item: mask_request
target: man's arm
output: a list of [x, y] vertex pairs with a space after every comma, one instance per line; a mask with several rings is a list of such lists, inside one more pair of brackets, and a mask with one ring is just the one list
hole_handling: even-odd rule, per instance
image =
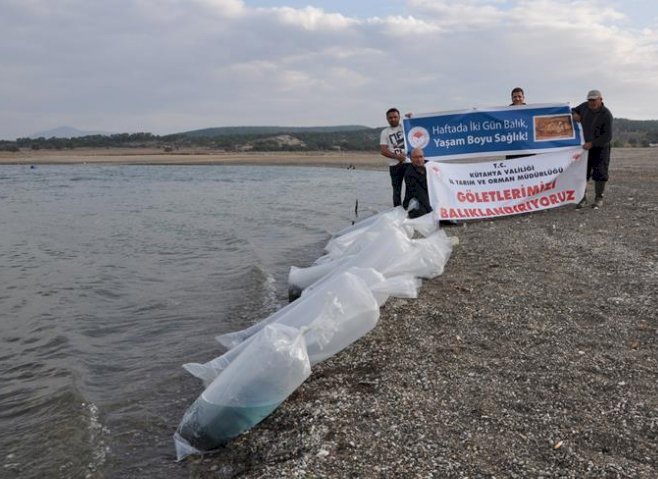
[[414, 196], [415, 188], [415, 184], [416, 180], [409, 170], [412, 166], [410, 164], [404, 177], [405, 189], [405, 193], [402, 205], [405, 210], [407, 209], [411, 200]]
[[389, 150], [388, 145], [382, 145], [384, 144], [380, 145], [380, 154], [383, 156], [387, 157], [387, 158], [396, 160], [400, 162], [404, 161], [407, 157], [402, 153], [397, 154]]

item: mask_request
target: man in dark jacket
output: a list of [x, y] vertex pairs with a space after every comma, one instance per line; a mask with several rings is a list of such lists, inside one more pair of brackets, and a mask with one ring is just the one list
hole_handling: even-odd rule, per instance
[[408, 210], [408, 214], [409, 218], [415, 218], [426, 214], [432, 211], [429, 198], [424, 154], [422, 148], [414, 148], [411, 153], [411, 163], [407, 168], [404, 175], [405, 187], [405, 196], [402, 204], [404, 208]]
[[[590, 90], [587, 96], [587, 101], [572, 109], [574, 120], [581, 122], [585, 143], [582, 147], [588, 151], [587, 180], [591, 178], [595, 181], [595, 195], [594, 208], [600, 208], [603, 204], [603, 194], [608, 177], [608, 170], [610, 159], [613, 117], [609, 109], [604, 104], [600, 90]], [[576, 207], [581, 208], [587, 205], [586, 194]]]

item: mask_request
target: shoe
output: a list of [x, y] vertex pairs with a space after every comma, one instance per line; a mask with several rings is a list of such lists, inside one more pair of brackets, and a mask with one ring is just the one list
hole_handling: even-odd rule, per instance
[[576, 205], [576, 209], [581, 209], [587, 206], [587, 201], [586, 197], [582, 197], [584, 198]]
[[594, 204], [591, 206], [595, 209], [601, 208], [603, 205], [603, 199], [602, 197], [598, 197], [596, 198], [595, 199]]
[[459, 225], [459, 222], [455, 220], [440, 220], [439, 223], [439, 225], [444, 227], [449, 226], [455, 226]]

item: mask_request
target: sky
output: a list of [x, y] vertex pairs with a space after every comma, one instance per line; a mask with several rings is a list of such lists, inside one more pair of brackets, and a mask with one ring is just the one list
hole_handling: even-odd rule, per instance
[[658, 119], [658, 4], [653, 0], [459, 0], [112, 0], [0, 0], [0, 139], [11, 139], [62, 126], [110, 132], [149, 132], [160, 135], [211, 127], [250, 125], [304, 126], [354, 125], [385, 126], [385, 111], [394, 105], [404, 112], [422, 113], [508, 105], [512, 87], [524, 87], [527, 103], [581, 103], [590, 89], [601, 89], [606, 104], [617, 118]]

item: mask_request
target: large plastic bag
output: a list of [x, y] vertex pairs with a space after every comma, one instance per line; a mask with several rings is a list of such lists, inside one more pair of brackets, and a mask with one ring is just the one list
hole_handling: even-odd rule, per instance
[[191, 454], [209, 451], [244, 432], [260, 422], [274, 410], [310, 376], [311, 368], [302, 331], [282, 324], [273, 324], [264, 328], [245, 349], [243, 354], [236, 358], [203, 392], [185, 413], [174, 437], [178, 461]]
[[334, 273], [353, 267], [369, 267], [381, 272], [384, 267], [393, 259], [403, 256], [412, 249], [411, 241], [401, 229], [387, 222], [383, 222], [378, 228], [376, 234], [366, 236], [367, 240], [361, 247], [358, 253], [330, 263], [334, 268], [327, 268], [327, 264], [313, 266], [306, 268], [291, 267], [288, 278], [289, 291], [293, 289], [303, 290], [322, 278]]
[[[365, 227], [353, 230], [343, 236], [332, 238], [324, 249], [329, 252], [315, 261], [311, 266], [303, 268], [291, 266], [288, 277], [288, 289], [290, 302], [297, 299], [307, 287], [315, 283], [321, 278], [353, 266], [364, 267], [372, 267], [382, 272], [388, 262], [397, 261], [413, 248], [410, 241], [417, 231], [423, 236], [428, 237], [438, 232], [438, 220], [433, 212], [415, 219], [408, 219], [394, 214], [398, 209], [393, 209], [388, 213], [382, 214], [372, 221]], [[406, 261], [416, 261], [415, 256], [409, 256]], [[408, 269], [402, 273], [413, 272], [413, 269]]]
[[[190, 373], [206, 382], [210, 381], [244, 352], [259, 330], [274, 321], [278, 324], [284, 324], [297, 328], [310, 328], [305, 337], [308, 355], [312, 365], [329, 358], [354, 342], [375, 327], [379, 317], [379, 307], [393, 293], [400, 296], [416, 297], [420, 282], [412, 276], [398, 277], [388, 280], [372, 270], [382, 280], [371, 286], [353, 271], [339, 274], [317, 291], [301, 298], [297, 307], [289, 309], [286, 314], [270, 317], [241, 332], [219, 336], [218, 340], [224, 344], [232, 344], [232, 348], [222, 355], [204, 364], [189, 363], [182, 366]], [[242, 339], [242, 342], [236, 344], [236, 339]]]
[[416, 232], [425, 237], [435, 232], [439, 227], [439, 220], [434, 212], [412, 219], [407, 218], [403, 209], [398, 207], [370, 218], [364, 221], [365, 225], [361, 226], [361, 222], [354, 226], [353, 229], [346, 233], [332, 237], [324, 248], [327, 253], [314, 261], [314, 265], [326, 263], [347, 256], [359, 253], [363, 248], [379, 235], [383, 233], [382, 228], [393, 227], [400, 229], [411, 239]]
[[405, 274], [412, 274], [417, 277], [431, 279], [443, 273], [446, 264], [451, 254], [453, 246], [453, 242], [451, 238], [447, 236], [443, 230], [437, 230], [426, 238], [421, 238], [414, 240], [410, 240], [413, 246], [407, 254], [394, 257], [391, 260], [381, 271], [383, 275], [387, 277]]
[[439, 229], [439, 219], [435, 211], [415, 218], [407, 218], [402, 222], [402, 226], [409, 230], [416, 232], [425, 237], [427, 237]]
[[303, 290], [311, 285], [316, 286], [333, 275], [352, 267], [360, 267], [373, 268], [387, 277], [409, 274], [423, 278], [433, 278], [442, 273], [452, 250], [452, 240], [448, 238], [444, 231], [439, 229], [427, 237], [414, 240], [410, 239], [401, 229], [393, 227], [385, 227], [382, 232], [357, 254], [348, 257], [344, 260], [336, 263], [336, 267], [328, 272], [324, 268], [322, 271], [312, 268], [291, 268], [289, 276], [289, 288]]
[[406, 212], [401, 207], [397, 207], [376, 215], [354, 225], [348, 229], [334, 235], [325, 246], [325, 250], [327, 254], [317, 259], [313, 264], [319, 264], [331, 259], [337, 259], [346, 255], [357, 253], [368, 240], [364, 240], [364, 236], [369, 234], [371, 239], [376, 232], [383, 227], [391, 227], [401, 228], [406, 216]]
[[335, 238], [353, 233], [368, 227], [383, 217], [387, 217], [401, 221], [406, 218], [406, 212], [402, 206], [398, 206], [386, 210], [364, 219], [333, 234], [333, 238]]
[[[263, 320], [243, 330], [227, 333], [217, 336], [218, 342], [228, 348], [232, 348], [260, 330], [264, 325], [273, 323], [283, 316], [294, 315], [303, 318], [307, 318], [308, 322], [312, 322], [314, 318], [318, 316], [324, 304], [324, 298], [328, 292], [336, 291], [341, 285], [344, 280], [344, 277], [334, 277], [332, 280], [318, 287], [307, 288], [302, 294], [303, 300], [298, 300], [289, 304], [275, 312]], [[359, 277], [369, 286], [386, 280], [383, 275], [377, 271], [371, 268], [351, 268], [345, 271]], [[396, 290], [392, 290], [389, 294], [394, 295]]]

